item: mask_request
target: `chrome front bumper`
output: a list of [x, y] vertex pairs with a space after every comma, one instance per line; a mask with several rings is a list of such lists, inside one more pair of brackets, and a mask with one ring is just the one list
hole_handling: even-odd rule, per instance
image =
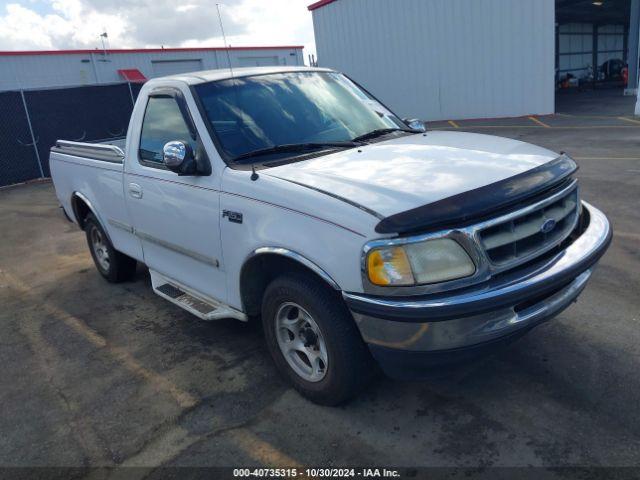
[[342, 293], [354, 317], [365, 341], [376, 355], [376, 351], [443, 352], [488, 344], [528, 329], [556, 315], [572, 303], [586, 286], [595, 264], [608, 248], [612, 235], [610, 224], [604, 214], [589, 204], [583, 203], [589, 222], [582, 234], [568, 247], [544, 263], [520, 269], [482, 284], [452, 293], [407, 298], [379, 297], [353, 293]]

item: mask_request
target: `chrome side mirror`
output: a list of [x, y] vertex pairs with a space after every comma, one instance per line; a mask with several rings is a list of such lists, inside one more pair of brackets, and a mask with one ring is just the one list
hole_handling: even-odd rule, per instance
[[418, 119], [403, 119], [404, 123], [410, 128], [417, 131], [422, 132], [426, 132], [426, 127], [424, 122]]
[[180, 175], [192, 175], [196, 173], [196, 164], [193, 151], [190, 145], [182, 141], [170, 141], [163, 146], [163, 163], [168, 169]]

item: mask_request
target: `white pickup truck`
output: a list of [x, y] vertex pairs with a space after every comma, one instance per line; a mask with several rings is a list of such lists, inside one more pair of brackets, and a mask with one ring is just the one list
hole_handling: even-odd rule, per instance
[[390, 376], [415, 379], [431, 373], [435, 367], [472, 358], [505, 344], [562, 311], [579, 296], [613, 236], [606, 216], [580, 198], [575, 163], [570, 157], [515, 140], [462, 132], [426, 131], [420, 122], [400, 119], [368, 92], [342, 74], [327, 69], [275, 67], [200, 72], [151, 80], [143, 87], [135, 105], [124, 145], [58, 141], [51, 151], [50, 166], [58, 198], [67, 216], [84, 230], [98, 271], [112, 283], [132, 279], [137, 261], [148, 265], [155, 293], [206, 321], [230, 317], [243, 321], [261, 317], [265, 339], [277, 367], [303, 395], [321, 404], [337, 404], [355, 395], [380, 367]]

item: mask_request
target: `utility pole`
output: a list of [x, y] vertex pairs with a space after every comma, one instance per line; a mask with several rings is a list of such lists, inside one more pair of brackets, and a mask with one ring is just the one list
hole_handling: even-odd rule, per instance
[[103, 53], [105, 58], [106, 58], [107, 54], [105, 42], [105, 39], [108, 38], [108, 33], [107, 35], [106, 29], [100, 36], [102, 44]]

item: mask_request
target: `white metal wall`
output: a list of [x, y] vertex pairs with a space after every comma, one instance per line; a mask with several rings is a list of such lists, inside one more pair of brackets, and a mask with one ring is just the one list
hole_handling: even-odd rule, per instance
[[[202, 65], [201, 69], [228, 68], [227, 52], [223, 50], [205, 50], [111, 53], [105, 56], [98, 50], [91, 53], [79, 53], [23, 55], [3, 55], [0, 51], [0, 90], [9, 90], [84, 85], [119, 82], [124, 80], [118, 73], [118, 69], [138, 69], [148, 78], [152, 78], [165, 70], [154, 68], [154, 62], [174, 62], [172, 73], [184, 73], [191, 70], [193, 65]], [[245, 49], [231, 50], [229, 53], [233, 66], [255, 65], [257, 57], [266, 65], [304, 65], [302, 48], [274, 48], [272, 49]]]
[[555, 31], [555, 0], [338, 0], [312, 12], [319, 65], [340, 70], [359, 82], [401, 116], [430, 120], [512, 116], [554, 113]]
[[156, 60], [152, 61], [153, 76], [158, 77], [172, 75], [182, 73], [199, 71], [204, 69], [201, 59], [172, 60]]

